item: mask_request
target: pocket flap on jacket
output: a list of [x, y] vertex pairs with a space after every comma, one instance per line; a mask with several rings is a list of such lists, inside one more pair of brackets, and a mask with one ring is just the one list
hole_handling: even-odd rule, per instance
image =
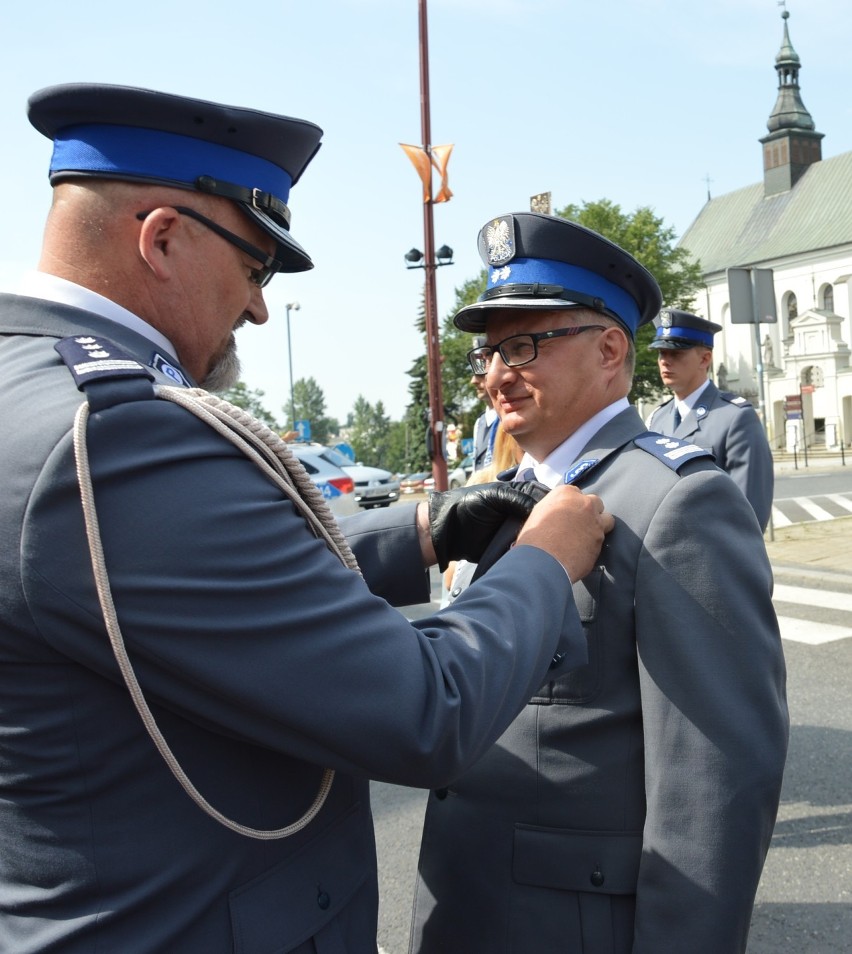
[[607, 894], [635, 894], [642, 849], [642, 832], [579, 831], [564, 829], [534, 827], [519, 824], [515, 826], [513, 869], [513, 877], [517, 883], [574, 891]]

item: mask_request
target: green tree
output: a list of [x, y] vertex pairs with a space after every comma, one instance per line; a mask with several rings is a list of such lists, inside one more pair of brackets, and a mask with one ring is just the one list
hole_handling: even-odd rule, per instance
[[[629, 252], [648, 269], [658, 282], [665, 306], [691, 310], [697, 292], [703, 286], [700, 264], [692, 260], [686, 249], [675, 246], [675, 229], [669, 226], [648, 207], [641, 207], [630, 213], [623, 212], [620, 206], [607, 199], [579, 204], [568, 204], [556, 214], [576, 222], [601, 234]], [[648, 324], [638, 330], [636, 338], [636, 370], [632, 389], [629, 397], [631, 401], [653, 398], [661, 389], [655, 353], [647, 348], [655, 333], [653, 325]]]
[[[326, 416], [326, 405], [324, 393], [313, 377], [295, 381], [293, 387], [293, 399], [295, 407], [295, 420], [309, 420], [311, 427], [311, 439], [320, 443], [328, 443], [340, 430], [339, 423], [336, 419]], [[290, 419], [289, 408], [283, 408], [288, 417], [288, 430], [295, 429], [295, 423]]]
[[258, 420], [264, 423], [273, 430], [279, 430], [279, 425], [274, 417], [265, 407], [262, 400], [265, 395], [265, 391], [258, 389], [249, 390], [243, 381], [238, 381], [235, 385], [221, 395], [223, 399], [245, 410]]
[[[453, 315], [464, 305], [475, 301], [485, 288], [486, 274], [484, 270], [478, 278], [469, 280], [456, 290], [453, 308], [443, 321], [440, 336], [442, 391], [445, 421], [459, 424], [464, 437], [472, 437], [473, 421], [485, 410], [470, 383], [471, 374], [466, 355], [471, 347], [471, 336], [455, 327], [452, 322]], [[409, 386], [410, 402], [407, 409], [405, 422], [409, 437], [416, 432], [417, 436], [409, 456], [415, 470], [429, 469], [430, 464], [425, 445], [425, 435], [430, 404], [428, 387], [425, 336], [425, 308], [422, 303], [416, 325], [424, 337], [424, 353], [417, 358], [407, 373], [411, 379]]]
[[349, 424], [349, 440], [357, 460], [369, 465], [389, 468], [390, 427], [391, 422], [385, 411], [383, 402], [379, 401], [374, 407], [360, 394], [356, 400]]

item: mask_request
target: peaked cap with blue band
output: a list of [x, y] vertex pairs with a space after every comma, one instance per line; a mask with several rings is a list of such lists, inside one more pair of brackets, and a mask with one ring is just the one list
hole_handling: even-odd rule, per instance
[[596, 232], [563, 218], [531, 212], [500, 215], [489, 221], [479, 233], [479, 252], [488, 269], [487, 289], [478, 301], [460, 310], [453, 319], [457, 327], [468, 332], [483, 333], [488, 317], [504, 309], [554, 309], [587, 307], [618, 320], [633, 338], [639, 326], [651, 321], [658, 314], [662, 300], [660, 289], [652, 275], [628, 253]]
[[139, 88], [96, 84], [67, 84], [40, 89], [29, 98], [28, 116], [34, 128], [55, 142], [50, 169], [51, 185], [77, 177], [109, 178], [152, 183], [204, 192], [233, 200], [277, 244], [276, 257], [285, 264], [285, 271], [302, 271], [313, 267], [310, 257], [290, 235], [289, 193], [319, 148], [322, 129], [307, 121]]
[[722, 330], [722, 326], [701, 317], [676, 309], [665, 309], [660, 313], [655, 338], [649, 345], [649, 349], [680, 350], [701, 346], [712, 349], [714, 342], [714, 334]]

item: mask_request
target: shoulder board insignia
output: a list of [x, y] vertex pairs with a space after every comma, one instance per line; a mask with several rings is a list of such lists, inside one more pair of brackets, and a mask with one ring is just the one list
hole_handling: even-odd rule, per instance
[[731, 392], [720, 392], [719, 396], [728, 403], [741, 407], [752, 407], [752, 404], [745, 398]]
[[687, 461], [703, 457], [714, 459], [713, 453], [695, 444], [659, 434], [654, 432], [647, 432], [634, 439], [634, 444], [641, 449], [651, 454], [671, 468], [676, 471]]
[[122, 378], [143, 378], [154, 381], [151, 372], [130, 355], [124, 352], [108, 339], [91, 335], [78, 335], [65, 338], [56, 343], [55, 348], [71, 372], [78, 389], [82, 390], [92, 381]]

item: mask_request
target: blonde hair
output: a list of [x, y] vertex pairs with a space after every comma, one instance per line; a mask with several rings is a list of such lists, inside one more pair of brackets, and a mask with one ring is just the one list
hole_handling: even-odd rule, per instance
[[498, 474], [516, 465], [521, 458], [523, 454], [516, 440], [500, 426], [498, 421], [494, 444], [491, 463], [485, 467], [472, 472], [466, 483], [467, 486], [489, 482], [494, 480]]

